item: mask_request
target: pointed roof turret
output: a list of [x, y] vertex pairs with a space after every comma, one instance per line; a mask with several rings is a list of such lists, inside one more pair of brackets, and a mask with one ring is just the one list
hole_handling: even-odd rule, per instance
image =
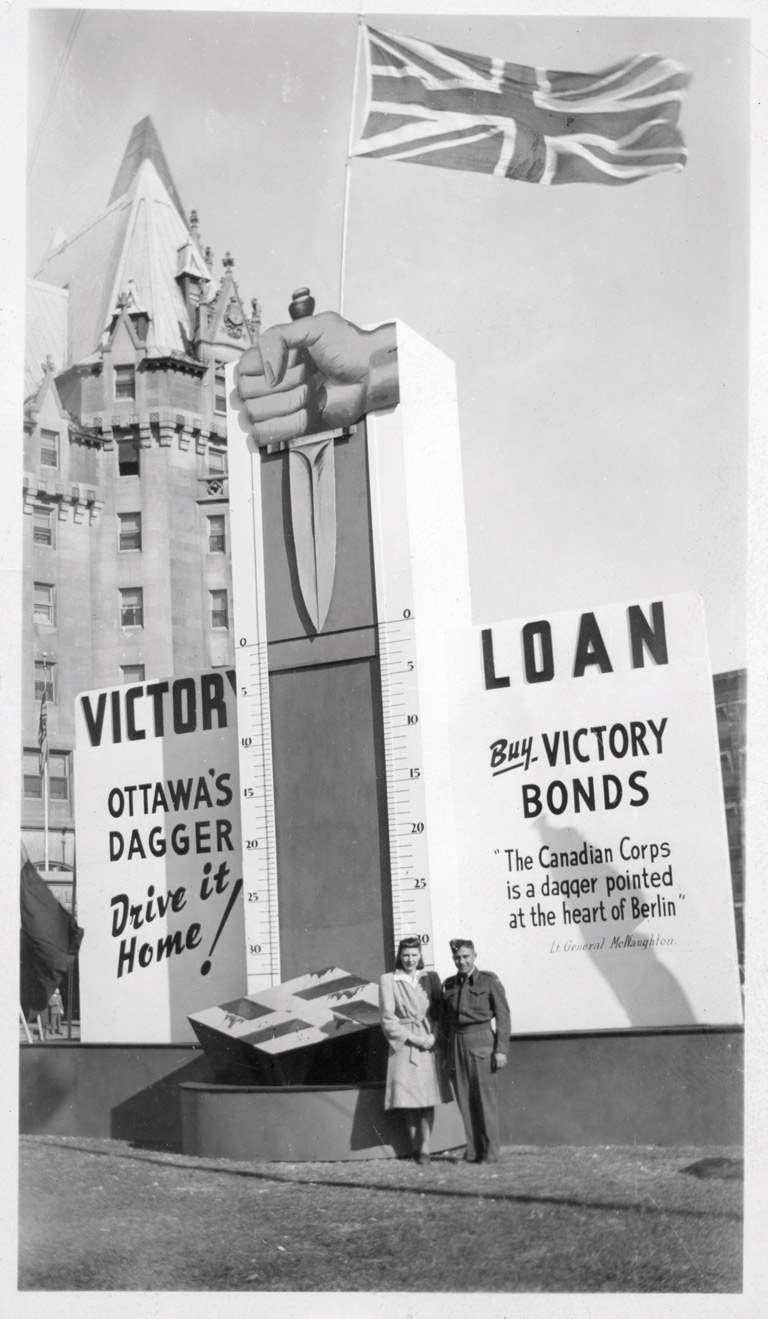
[[108, 203], [109, 206], [128, 192], [144, 160], [151, 160], [155, 167], [182, 219], [186, 223], [184, 209], [182, 205], [151, 117], [147, 116], [134, 126]]
[[[211, 248], [202, 251], [196, 212], [186, 220], [149, 116], [135, 126], [108, 207], [44, 260], [35, 280], [68, 292], [68, 337], [60, 354], [53, 352], [59, 371], [78, 363], [88, 363], [110, 343], [120, 317], [139, 338], [143, 351], [153, 357], [199, 351], [201, 341], [233, 348], [248, 346], [253, 327], [245, 314], [233, 278], [233, 260], [227, 252], [220, 288], [213, 279]], [[212, 334], [207, 333], [218, 311]], [[38, 349], [32, 361], [40, 361]]]
[[[184, 351], [194, 332], [194, 322], [176, 278], [180, 249], [190, 243], [191, 234], [154, 158], [132, 158], [137, 170], [129, 179], [127, 191], [48, 259], [37, 273], [38, 280], [70, 289], [69, 352], [67, 364], [85, 361], [107, 341], [114, 328], [120, 296], [133, 285], [133, 307], [147, 315], [146, 347], [164, 352]], [[197, 255], [198, 279], [206, 286], [212, 274]]]
[[258, 339], [258, 330], [255, 321], [247, 317], [234, 276], [234, 259], [228, 250], [222, 260], [223, 272], [218, 289], [201, 303], [201, 313], [199, 325], [199, 340], [207, 344], [232, 348], [247, 346]]

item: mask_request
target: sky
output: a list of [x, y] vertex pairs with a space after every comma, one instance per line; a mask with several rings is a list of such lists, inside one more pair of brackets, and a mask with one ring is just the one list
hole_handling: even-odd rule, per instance
[[[361, 325], [398, 316], [449, 356], [457, 370], [474, 621], [484, 623], [690, 590], [704, 597], [713, 672], [745, 666], [749, 193], [749, 26], [736, 19], [472, 16], [364, 11], [371, 24], [462, 50], [550, 68], [596, 71], [630, 55], [649, 51], [673, 57], [694, 75], [679, 121], [690, 152], [687, 169], [622, 188], [577, 185], [549, 188], [397, 162], [356, 159], [350, 164], [344, 314]], [[285, 319], [292, 289], [308, 283], [320, 309], [338, 309], [343, 205], [358, 22], [356, 14], [83, 10], [31, 10], [28, 45], [28, 142], [32, 160], [27, 196], [26, 274], [33, 276], [58, 225], [70, 236], [106, 205], [133, 124], [151, 114], [184, 207], [198, 210], [202, 240], [214, 249], [218, 278], [224, 253], [231, 251], [241, 295], [261, 302], [264, 326]], [[362, 75], [356, 96], [355, 125], [362, 123]]]

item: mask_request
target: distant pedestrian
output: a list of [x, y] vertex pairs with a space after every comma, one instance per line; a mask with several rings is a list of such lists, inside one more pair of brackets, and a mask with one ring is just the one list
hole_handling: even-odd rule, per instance
[[49, 999], [48, 1003], [50, 1022], [50, 1034], [63, 1034], [60, 1028], [63, 1010], [63, 1002], [58, 986]]
[[510, 1013], [504, 988], [496, 974], [475, 968], [476, 951], [470, 939], [454, 939], [449, 943], [458, 973], [444, 981], [442, 997], [442, 1028], [446, 1036], [449, 1069], [466, 1133], [465, 1161], [481, 1163], [499, 1161], [499, 1128], [496, 1072], [507, 1064], [510, 1030]]
[[402, 939], [398, 947], [395, 972], [383, 975], [380, 981], [380, 1016], [383, 1032], [389, 1043], [389, 1053], [384, 1103], [385, 1109], [403, 1109], [413, 1149], [413, 1157], [422, 1165], [430, 1162], [430, 1143], [435, 1104], [450, 1101], [450, 1089], [443, 1077], [441, 1063], [436, 1051], [442, 986], [436, 972], [425, 970], [418, 935]]

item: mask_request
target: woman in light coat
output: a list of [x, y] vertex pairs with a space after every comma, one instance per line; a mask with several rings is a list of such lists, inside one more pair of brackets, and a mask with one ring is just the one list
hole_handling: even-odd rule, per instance
[[399, 941], [395, 971], [380, 977], [380, 1016], [383, 1032], [389, 1043], [389, 1054], [385, 1092], [385, 1109], [399, 1109], [403, 1111], [414, 1148], [413, 1156], [420, 1165], [430, 1162], [430, 1139], [434, 1116], [434, 1106], [451, 1098], [436, 1049], [442, 984], [436, 972], [425, 970], [421, 953], [421, 942], [416, 935]]

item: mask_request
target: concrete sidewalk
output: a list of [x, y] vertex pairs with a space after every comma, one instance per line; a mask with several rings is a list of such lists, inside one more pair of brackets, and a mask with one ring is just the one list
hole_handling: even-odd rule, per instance
[[[79, 1020], [70, 1024], [64, 1020], [59, 1035], [52, 1034], [46, 1022], [42, 1020], [43, 1039], [41, 1039], [37, 1022], [27, 1022], [33, 1043], [46, 1043], [79, 1042], [81, 1030]], [[19, 1044], [29, 1043], [20, 1019], [19, 1022]]]

